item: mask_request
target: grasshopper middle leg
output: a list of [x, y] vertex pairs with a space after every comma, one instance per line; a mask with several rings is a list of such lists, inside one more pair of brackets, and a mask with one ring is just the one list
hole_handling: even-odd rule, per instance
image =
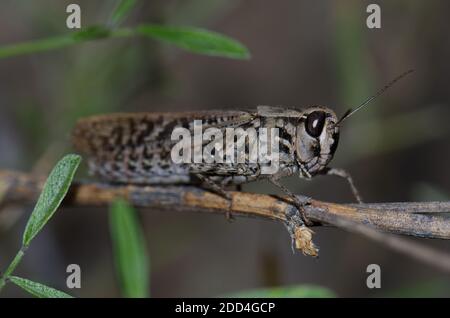
[[[232, 198], [228, 192], [224, 190], [224, 188], [218, 183], [205, 176], [201, 175], [196, 175], [196, 176], [201, 183], [201, 185], [204, 189], [209, 190], [219, 195], [228, 200], [229, 206], [229, 210], [231, 209]], [[230, 212], [231, 211], [226, 212], [226, 217], [228, 221], [232, 221], [234, 219]]]

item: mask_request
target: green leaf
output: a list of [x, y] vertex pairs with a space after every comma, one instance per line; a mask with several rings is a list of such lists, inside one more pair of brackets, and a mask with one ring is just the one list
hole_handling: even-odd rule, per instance
[[330, 298], [335, 297], [335, 294], [330, 290], [326, 288], [318, 286], [300, 285], [295, 286], [271, 288], [257, 289], [239, 292], [231, 295], [227, 295], [227, 297], [240, 298]]
[[20, 287], [29, 293], [39, 298], [73, 298], [73, 297], [65, 293], [55, 289], [39, 283], [26, 279], [14, 276], [8, 277], [11, 282]]
[[110, 36], [110, 30], [97, 26], [92, 27], [89, 27], [84, 30], [75, 32], [65, 35], [52, 37], [44, 39], [8, 45], [0, 47], [0, 58], [6, 58], [21, 55], [41, 52], [58, 49], [66, 47], [90, 40], [104, 38]]
[[141, 34], [159, 40], [167, 42], [189, 51], [202, 54], [216, 56], [220, 56], [239, 59], [248, 59], [250, 54], [247, 48], [236, 40], [220, 34], [202, 29], [190, 27], [180, 27], [157, 25], [150, 25], [148, 24], [137, 27], [136, 31]]
[[135, 0], [120, 0], [110, 19], [112, 25], [117, 25], [121, 23], [135, 6], [137, 1]]
[[34, 238], [53, 215], [67, 193], [76, 171], [81, 161], [81, 157], [77, 155], [67, 155], [57, 163], [50, 174], [45, 184], [42, 192], [26, 226], [23, 236], [23, 246], [28, 246], [33, 238]]
[[140, 227], [135, 210], [124, 200], [117, 200], [112, 205], [110, 211], [110, 229], [112, 238], [116, 267], [121, 284], [122, 292], [125, 297], [142, 298], [149, 296], [149, 261], [146, 249], [144, 236]]

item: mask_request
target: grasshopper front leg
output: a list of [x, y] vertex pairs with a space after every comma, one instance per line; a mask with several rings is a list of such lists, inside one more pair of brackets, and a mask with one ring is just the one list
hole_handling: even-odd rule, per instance
[[326, 168], [321, 172], [325, 175], [332, 175], [340, 177], [345, 179], [348, 183], [354, 196], [358, 203], [363, 203], [362, 198], [360, 194], [355, 185], [351, 176], [346, 170], [338, 168]]

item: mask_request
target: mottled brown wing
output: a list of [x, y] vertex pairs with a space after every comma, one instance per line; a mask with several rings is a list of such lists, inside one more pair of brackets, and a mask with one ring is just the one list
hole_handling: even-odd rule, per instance
[[242, 123], [247, 122], [252, 119], [253, 113], [244, 111], [200, 111], [195, 112], [153, 113], [121, 113], [89, 117], [78, 121], [72, 133], [72, 141], [76, 150], [89, 156], [107, 158], [115, 160], [110, 156], [116, 154], [121, 149], [133, 149], [141, 146], [145, 144], [149, 151], [167, 151], [166, 147], [159, 148], [165, 144], [170, 144], [172, 131], [177, 127], [191, 128], [194, 120], [202, 120], [205, 128], [209, 126], [220, 127], [225, 127]]
[[72, 138], [75, 149], [86, 156], [91, 173], [109, 182], [140, 184], [162, 184], [189, 183], [191, 179], [190, 166], [174, 164], [171, 158], [171, 150], [176, 141], [171, 140], [172, 131], [177, 127], [192, 129], [194, 120], [202, 120], [203, 128], [212, 127], [225, 127], [249, 122], [255, 114], [243, 111], [203, 111], [201, 112], [153, 113], [127, 113], [96, 116], [80, 120], [76, 125], [73, 131]]
[[257, 107], [257, 114], [262, 117], [291, 118], [298, 118], [302, 117], [304, 112], [302, 109], [298, 109], [290, 108], [279, 106], [271, 106], [261, 105]]

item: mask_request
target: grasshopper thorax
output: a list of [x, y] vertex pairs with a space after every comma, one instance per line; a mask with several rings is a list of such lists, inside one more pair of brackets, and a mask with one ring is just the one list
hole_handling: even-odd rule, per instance
[[339, 138], [339, 126], [337, 125], [338, 119], [335, 113], [330, 109], [320, 106], [315, 106], [305, 109], [296, 128], [295, 144], [296, 160], [300, 167], [300, 175], [303, 177], [310, 177], [318, 173], [326, 167], [333, 157], [337, 147]]

